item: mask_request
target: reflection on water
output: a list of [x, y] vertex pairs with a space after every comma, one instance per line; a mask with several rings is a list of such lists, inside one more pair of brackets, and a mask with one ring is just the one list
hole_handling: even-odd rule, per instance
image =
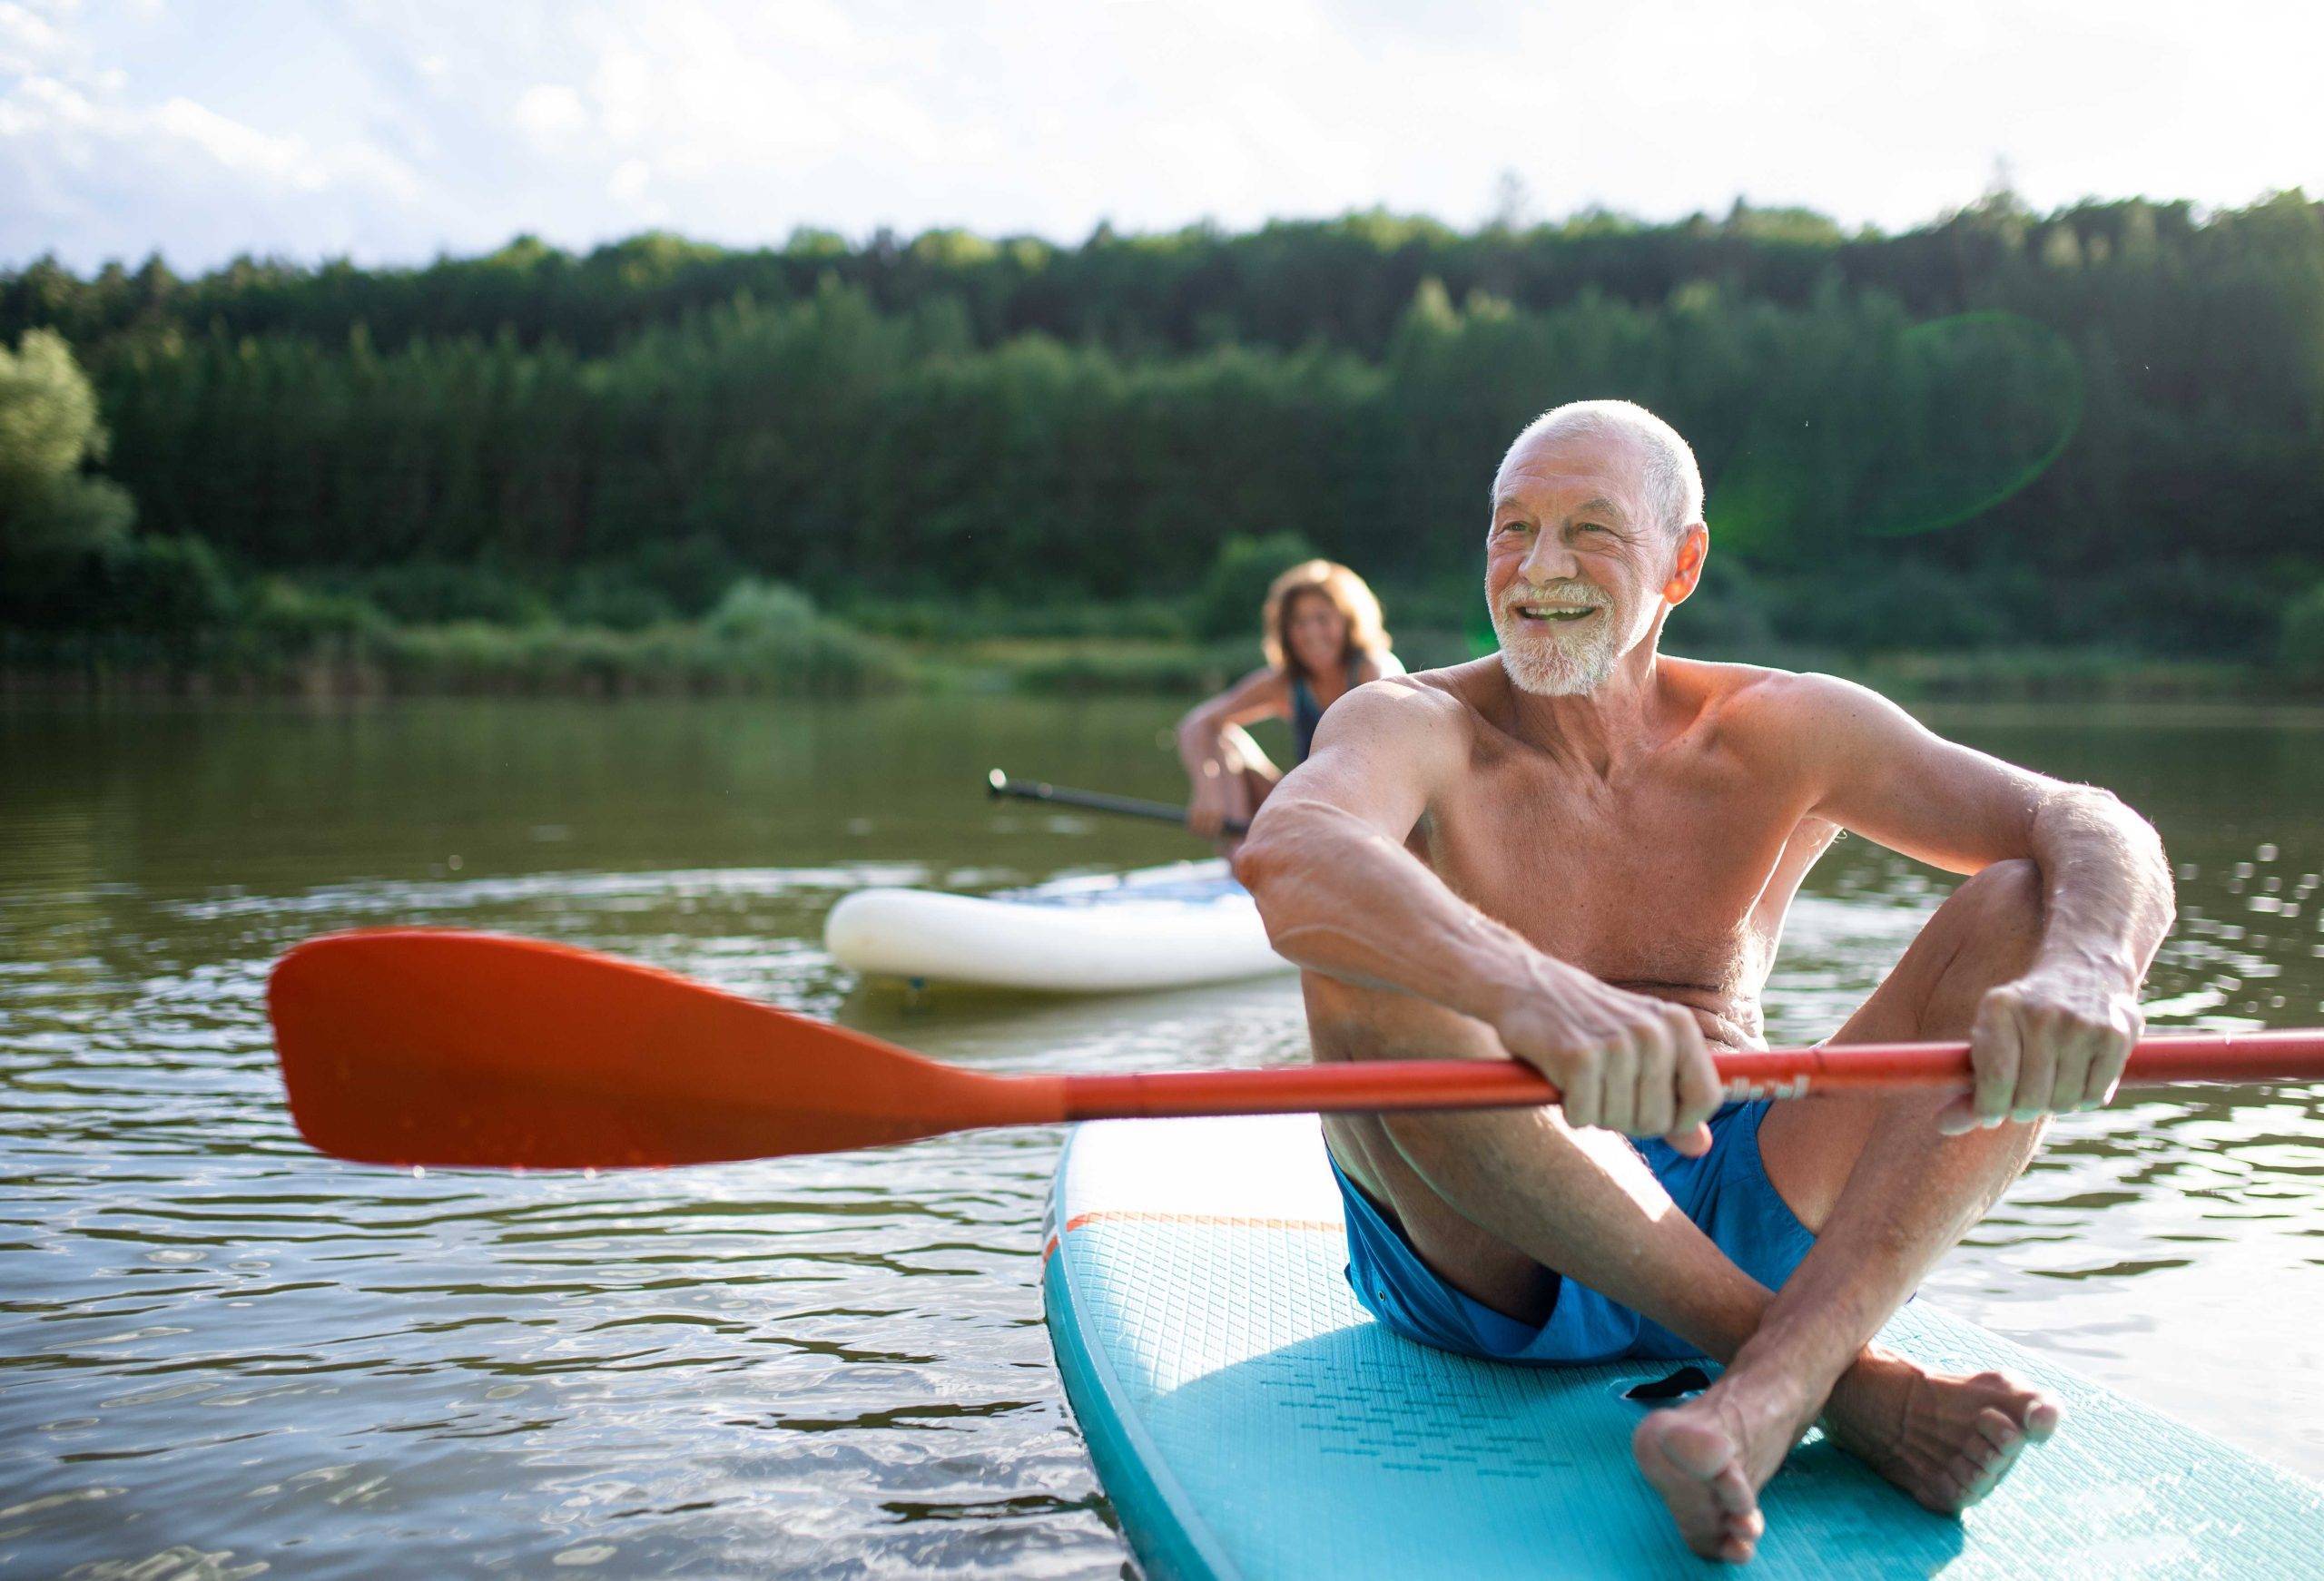
[[[286, 710], [0, 712], [0, 1574], [185, 1576], [462, 1572], [1115, 1575], [1123, 1553], [1060, 1402], [1039, 1317], [1035, 1233], [1055, 1135], [998, 1133], [858, 1155], [617, 1177], [407, 1174], [330, 1164], [300, 1146], [281, 1113], [259, 998], [267, 961], [306, 933], [395, 919], [517, 930], [619, 952], [979, 1065], [1055, 1068], [1264, 1064], [1297, 1058], [1303, 1034], [1290, 982], [1059, 1006], [853, 994], [814, 942], [830, 903], [863, 882], [996, 887], [1189, 855], [1171, 830], [983, 801], [980, 777], [994, 762], [1061, 781], [1170, 796], [1164, 708], [974, 700], [827, 708], [437, 704], [313, 714]], [[2324, 1348], [2307, 1320], [2324, 1295], [2324, 1088], [2153, 1094], [2065, 1124], [2034, 1171], [1930, 1284], [1939, 1300], [2237, 1441], [2324, 1476]], [[2153, 726], [1988, 712], [1939, 722], [1984, 747], [2120, 790], [2162, 825], [2182, 874], [2182, 919], [2154, 977], [2158, 1022], [2221, 1027], [2324, 1022], [2322, 729], [2301, 720]], [[1827, 859], [1796, 915], [1768, 1019], [1779, 1038], [1826, 1032], [1878, 979], [1945, 882], [1853, 840]]]

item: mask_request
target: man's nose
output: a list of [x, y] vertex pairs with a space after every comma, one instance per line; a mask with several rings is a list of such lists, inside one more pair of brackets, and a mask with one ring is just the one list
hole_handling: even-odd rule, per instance
[[1577, 577], [1579, 574], [1579, 559], [1560, 535], [1543, 534], [1538, 536], [1520, 567], [1520, 574], [1528, 582], [1538, 585]]

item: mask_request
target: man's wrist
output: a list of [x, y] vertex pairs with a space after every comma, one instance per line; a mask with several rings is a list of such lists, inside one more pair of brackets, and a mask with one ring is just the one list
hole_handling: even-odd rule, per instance
[[2026, 979], [2057, 981], [2085, 988], [2137, 997], [2144, 975], [2127, 951], [2105, 947], [2068, 947], [2061, 949], [2045, 948], [2024, 975]]
[[1560, 974], [1568, 970], [1562, 964], [1513, 939], [1513, 948], [1496, 960], [1482, 977], [1477, 1002], [1467, 1013], [1499, 1029], [1511, 1016], [1525, 1007], [1537, 1006], [1558, 990]]

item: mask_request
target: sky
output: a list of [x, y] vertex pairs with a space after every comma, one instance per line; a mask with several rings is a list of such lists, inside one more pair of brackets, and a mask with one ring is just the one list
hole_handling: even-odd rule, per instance
[[2312, 0], [654, 0], [651, 5], [570, 0], [0, 0], [0, 269], [53, 253], [78, 270], [159, 251], [182, 271], [212, 267], [239, 253], [392, 264], [487, 250], [525, 231], [576, 250], [656, 227], [732, 246], [775, 245], [802, 225], [851, 237], [944, 226], [1078, 241], [1102, 220], [1125, 231], [1328, 215], [1376, 206], [1471, 225], [1501, 208], [1540, 220], [1597, 205], [1658, 221], [1748, 202], [1811, 207], [1848, 223], [1902, 229], [1974, 200], [2001, 172], [2034, 208], [2134, 194], [2233, 206], [2291, 185], [2324, 194], [2324, 6]]

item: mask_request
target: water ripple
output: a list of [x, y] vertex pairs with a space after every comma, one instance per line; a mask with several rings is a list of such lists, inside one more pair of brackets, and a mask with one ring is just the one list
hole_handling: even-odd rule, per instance
[[[1182, 857], [1169, 831], [995, 816], [953, 780], [998, 757], [1096, 784], [1149, 754], [1159, 714], [951, 702], [871, 711], [410, 709], [340, 721], [296, 713], [48, 721], [31, 751], [0, 750], [0, 1575], [159, 1577], [401, 1573], [1118, 1576], [1124, 1552], [1060, 1400], [1039, 1312], [1037, 1227], [1058, 1135], [997, 1132], [853, 1155], [601, 1177], [354, 1169], [308, 1153], [286, 1119], [261, 1018], [267, 963], [307, 933], [399, 919], [524, 932], [607, 949], [874, 1031], [965, 1065], [1049, 1070], [1285, 1064], [1305, 1056], [1296, 987], [1285, 982], [1097, 1004], [910, 1003], [859, 994], [812, 943], [836, 895], [868, 881], [991, 887]], [[1936, 1298], [2243, 1443], [2324, 1474], [2324, 1349], [2310, 1321], [2324, 1295], [2324, 1086], [2149, 1093], [2063, 1122], [2036, 1165], [1929, 1284]], [[2284, 780], [2242, 785], [2243, 811], [2217, 806], [2216, 743], [2055, 724], [1980, 743], [2121, 789], [2158, 818], [2182, 868], [2182, 919], [2154, 972], [2157, 1024], [2216, 1027], [2313, 1023], [2324, 1003], [2317, 912], [2324, 837], [2303, 789], [2320, 781], [2307, 738], [2274, 742]], [[1796, 909], [1768, 1017], [1781, 1038], [1826, 1034], [1878, 982], [1947, 882], [1854, 840], [1837, 848]], [[9, 765], [72, 763], [71, 794]]]

